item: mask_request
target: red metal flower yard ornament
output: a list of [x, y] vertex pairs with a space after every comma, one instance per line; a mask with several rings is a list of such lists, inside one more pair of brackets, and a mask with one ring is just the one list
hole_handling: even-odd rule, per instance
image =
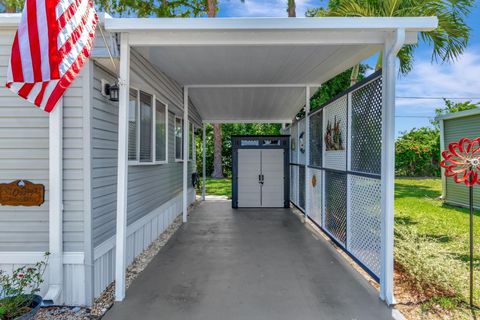
[[454, 142], [449, 145], [448, 150], [442, 151], [442, 156], [444, 159], [440, 164], [445, 170], [445, 176], [449, 177], [453, 177], [456, 183], [465, 183], [466, 186], [470, 187], [476, 184], [480, 185], [480, 137], [473, 140], [464, 137], [458, 142]]
[[462, 138], [460, 141], [449, 144], [448, 150], [442, 152], [443, 161], [441, 161], [440, 166], [444, 168], [446, 177], [452, 177], [456, 183], [463, 183], [469, 187], [470, 226], [469, 230], [470, 234], [469, 241], [470, 239], [470, 305], [472, 309], [474, 307], [473, 300], [473, 217], [473, 187], [480, 184], [480, 137], [472, 140], [467, 138]]

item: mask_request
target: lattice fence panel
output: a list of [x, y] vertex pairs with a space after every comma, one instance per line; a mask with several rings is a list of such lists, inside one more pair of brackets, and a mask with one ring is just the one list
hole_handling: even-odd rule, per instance
[[323, 113], [324, 112], [320, 111], [310, 116], [310, 165], [321, 167], [322, 166], [323, 136]]
[[305, 152], [306, 144], [306, 119], [304, 118], [298, 122], [298, 163], [302, 164], [306, 164], [306, 156]]
[[[324, 142], [323, 144], [325, 151], [324, 167], [327, 168], [339, 170], [346, 170], [346, 159], [347, 125], [347, 108], [348, 100], [346, 94], [328, 105], [324, 107], [323, 132]], [[329, 148], [329, 146], [325, 141], [330, 127], [331, 130], [328, 139], [340, 141], [339, 145], [337, 146], [337, 150]], [[334, 128], [337, 124], [340, 132], [335, 133]]]
[[378, 78], [352, 92], [351, 115], [351, 171], [370, 173], [373, 174], [380, 174], [381, 164], [381, 128], [382, 106], [382, 78]]
[[350, 199], [350, 209], [348, 223], [348, 250], [371, 271], [379, 277], [380, 273], [381, 228], [381, 180], [353, 175], [349, 175]]
[[345, 246], [347, 235], [347, 174], [327, 171], [325, 173], [325, 218], [324, 225], [325, 229], [341, 243]]
[[298, 178], [299, 198], [298, 205], [303, 209], [305, 209], [305, 202], [306, 196], [305, 198], [306, 186], [305, 184], [306, 178], [305, 166], [299, 166], [299, 176], [298, 174], [299, 180]]
[[292, 124], [290, 132], [291, 137], [290, 138], [290, 147], [291, 151], [290, 156], [290, 162], [293, 163], [298, 163], [298, 151], [297, 153], [298, 147], [297, 128], [298, 128], [296, 123], [295, 123], [293, 124]]
[[298, 169], [299, 167], [295, 165], [291, 165], [290, 168], [290, 199], [294, 204], [298, 205]]
[[309, 217], [319, 225], [322, 226], [322, 200], [323, 196], [322, 194], [323, 190], [322, 185], [322, 170], [315, 169], [311, 168], [308, 168], [309, 172], [309, 181], [306, 182], [311, 184], [310, 192], [309, 203], [310, 212]]

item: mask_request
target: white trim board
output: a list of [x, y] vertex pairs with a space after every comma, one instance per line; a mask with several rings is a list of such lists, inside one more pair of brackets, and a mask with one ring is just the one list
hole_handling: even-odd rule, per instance
[[471, 116], [475, 115], [480, 114], [480, 108], [474, 108], [476, 109], [467, 110], [449, 114], [439, 116], [434, 119], [438, 120], [448, 120], [465, 117]]
[[[14, 252], [0, 252], [0, 264], [34, 264], [44, 259], [44, 252], [20, 252], [16, 251]], [[63, 264], [65, 265], [69, 264], [76, 265], [84, 265], [84, 252], [63, 252]]]

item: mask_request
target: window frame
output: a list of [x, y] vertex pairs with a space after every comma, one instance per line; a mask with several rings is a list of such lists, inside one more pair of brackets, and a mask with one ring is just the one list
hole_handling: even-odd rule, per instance
[[[130, 86], [129, 90], [134, 90], [137, 92], [136, 117], [137, 121], [136, 132], [136, 160], [128, 160], [128, 166], [148, 166], [153, 165], [168, 164], [168, 141], [169, 135], [168, 136], [169, 127], [168, 121], [169, 117], [168, 112], [169, 108], [167, 103], [163, 100], [159, 98], [156, 94], [152, 93], [148, 90], [142, 90], [134, 86]], [[152, 146], [151, 150], [152, 154], [152, 161], [146, 162], [140, 161], [140, 96], [141, 91], [142, 92], [149, 95], [152, 97], [152, 107], [153, 111], [152, 118], [152, 138], [151, 136]], [[163, 161], [157, 161], [156, 158], [156, 102], [157, 100], [165, 106], [165, 114], [166, 132], [165, 136], [166, 142], [165, 146], [166, 150], [166, 159]]]
[[[176, 115], [174, 117], [174, 152], [175, 162], [183, 162], [183, 150], [184, 132], [184, 124], [183, 117]], [[180, 119], [181, 123], [181, 129], [182, 133], [181, 142], [180, 154], [180, 158], [177, 158], [177, 145], [176, 140], [177, 138], [176, 133], [177, 119]]]
[[[154, 118], [153, 116], [154, 124], [153, 139], [154, 145], [153, 149], [154, 153], [153, 157], [154, 161], [153, 160], [154, 164], [167, 164], [168, 162], [169, 152], [168, 147], [169, 143], [169, 130], [168, 115], [169, 111], [168, 104], [154, 95]], [[156, 160], [156, 115], [157, 101], [161, 103], [161, 104], [165, 106], [165, 142], [166, 140], [165, 147], [165, 160]]]

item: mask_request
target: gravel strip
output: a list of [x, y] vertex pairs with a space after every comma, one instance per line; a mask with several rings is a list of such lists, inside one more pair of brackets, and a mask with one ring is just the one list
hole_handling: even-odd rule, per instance
[[[104, 314], [110, 309], [114, 302], [115, 283], [113, 281], [105, 290], [94, 302], [94, 304], [91, 308], [74, 306], [57, 306], [42, 308], [35, 317], [35, 320], [55, 319], [58, 320], [78, 320], [101, 319]], [[126, 288], [128, 288], [133, 281], [146, 267], [179, 228], [182, 224], [182, 215], [179, 215], [169, 227], [136, 258], [128, 268], [126, 274]], [[188, 210], [190, 215], [198, 204], [196, 201]]]

